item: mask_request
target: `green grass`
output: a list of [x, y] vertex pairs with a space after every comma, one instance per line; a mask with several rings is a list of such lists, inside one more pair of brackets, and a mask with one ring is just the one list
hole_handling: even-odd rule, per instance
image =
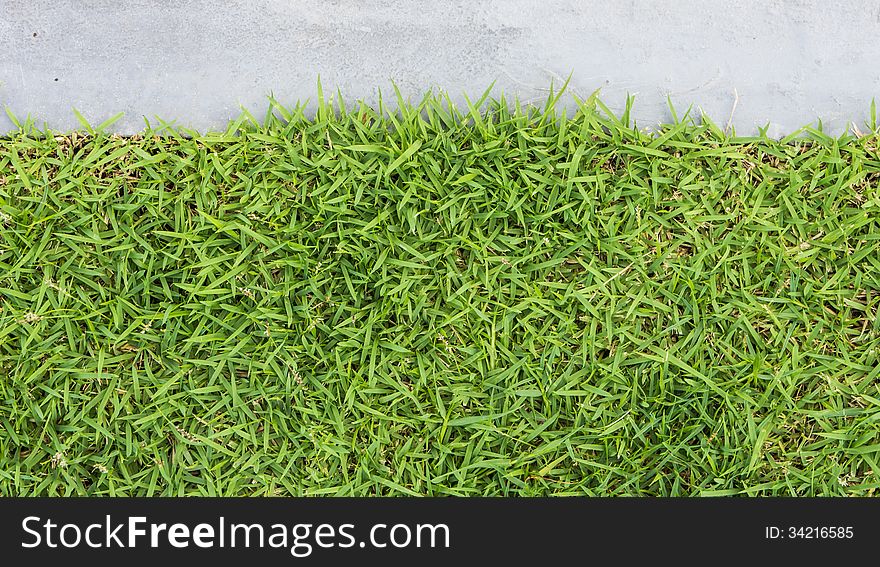
[[649, 135], [591, 98], [567, 119], [552, 99], [542, 109], [484, 100], [458, 111], [439, 95], [394, 111], [320, 101], [316, 117], [272, 103], [265, 120], [245, 114], [224, 132], [200, 135], [161, 127], [133, 137], [112, 136], [90, 126], [69, 135], [42, 133], [27, 123], [0, 144], [0, 495], [872, 495], [880, 485], [880, 320], [880, 189], [880, 134], [832, 138], [813, 128], [781, 140], [729, 135], [711, 123], [683, 118]]

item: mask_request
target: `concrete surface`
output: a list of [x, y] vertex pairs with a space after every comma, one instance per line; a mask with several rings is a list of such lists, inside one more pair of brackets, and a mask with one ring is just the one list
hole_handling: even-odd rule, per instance
[[[376, 100], [376, 86], [388, 90], [392, 78], [409, 97], [417, 98], [432, 86], [478, 95], [495, 79], [496, 93], [519, 94], [524, 100], [543, 101], [549, 84], [573, 73], [572, 90], [584, 96], [601, 86], [603, 99], [616, 110], [622, 107], [626, 92], [637, 94], [634, 115], [644, 127], [668, 118], [666, 95], [682, 110], [692, 103], [723, 125], [732, 117], [740, 133], [755, 131], [755, 125], [770, 123], [772, 135], [782, 134], [819, 118], [835, 132], [846, 128], [849, 121], [865, 122], [871, 99], [880, 95], [880, 2], [863, 0], [653, 0], [631, 1], [577, 0], [179, 0], [0, 0], [0, 104], [62, 131], [79, 126], [70, 108], [77, 108], [95, 124], [122, 110], [127, 115], [114, 129], [133, 133], [156, 115], [199, 130], [218, 129], [238, 113], [239, 105], [262, 112], [270, 90], [284, 103], [314, 97], [317, 75], [331, 92], [338, 86], [347, 99]], [[12, 124], [1, 116], [0, 131], [7, 131]]]

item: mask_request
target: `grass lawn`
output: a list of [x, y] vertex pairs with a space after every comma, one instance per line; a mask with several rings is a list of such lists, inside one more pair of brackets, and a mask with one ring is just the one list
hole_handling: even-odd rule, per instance
[[26, 124], [0, 141], [0, 495], [872, 495], [880, 485], [880, 252], [879, 131], [833, 138], [811, 129], [783, 139], [731, 136], [714, 124], [684, 118], [649, 134], [590, 98], [566, 118], [553, 99], [540, 109], [484, 100], [456, 110], [440, 95], [394, 112], [320, 100], [316, 117], [272, 103], [267, 117], [244, 115], [225, 132], [200, 135], [161, 127], [123, 138], [88, 125], [71, 134], [43, 133]]

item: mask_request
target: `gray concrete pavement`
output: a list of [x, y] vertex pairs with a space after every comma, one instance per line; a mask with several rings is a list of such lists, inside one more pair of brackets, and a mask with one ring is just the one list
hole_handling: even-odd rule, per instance
[[[30, 114], [57, 130], [77, 127], [74, 106], [95, 124], [121, 110], [126, 116], [114, 129], [130, 133], [143, 127], [143, 117], [159, 116], [202, 130], [219, 128], [238, 113], [239, 105], [262, 112], [269, 91], [286, 104], [314, 96], [319, 73], [326, 90], [340, 89], [348, 99], [376, 100], [376, 87], [387, 89], [393, 79], [407, 95], [416, 98], [431, 86], [478, 95], [494, 80], [497, 90], [533, 101], [544, 100], [547, 86], [573, 72], [572, 91], [585, 95], [601, 87], [604, 101], [619, 110], [627, 92], [636, 94], [635, 117], [646, 127], [668, 118], [666, 95], [680, 108], [694, 103], [721, 124], [731, 118], [740, 132], [752, 132], [757, 124], [770, 123], [772, 134], [784, 133], [819, 118], [837, 132], [851, 121], [864, 122], [872, 98], [880, 96], [880, 2], [864, 0], [682, 0], [678, 1], [526, 0], [248, 0], [78, 0], [0, 0], [0, 103], [20, 115]], [[1, 116], [0, 132], [12, 126]]]

